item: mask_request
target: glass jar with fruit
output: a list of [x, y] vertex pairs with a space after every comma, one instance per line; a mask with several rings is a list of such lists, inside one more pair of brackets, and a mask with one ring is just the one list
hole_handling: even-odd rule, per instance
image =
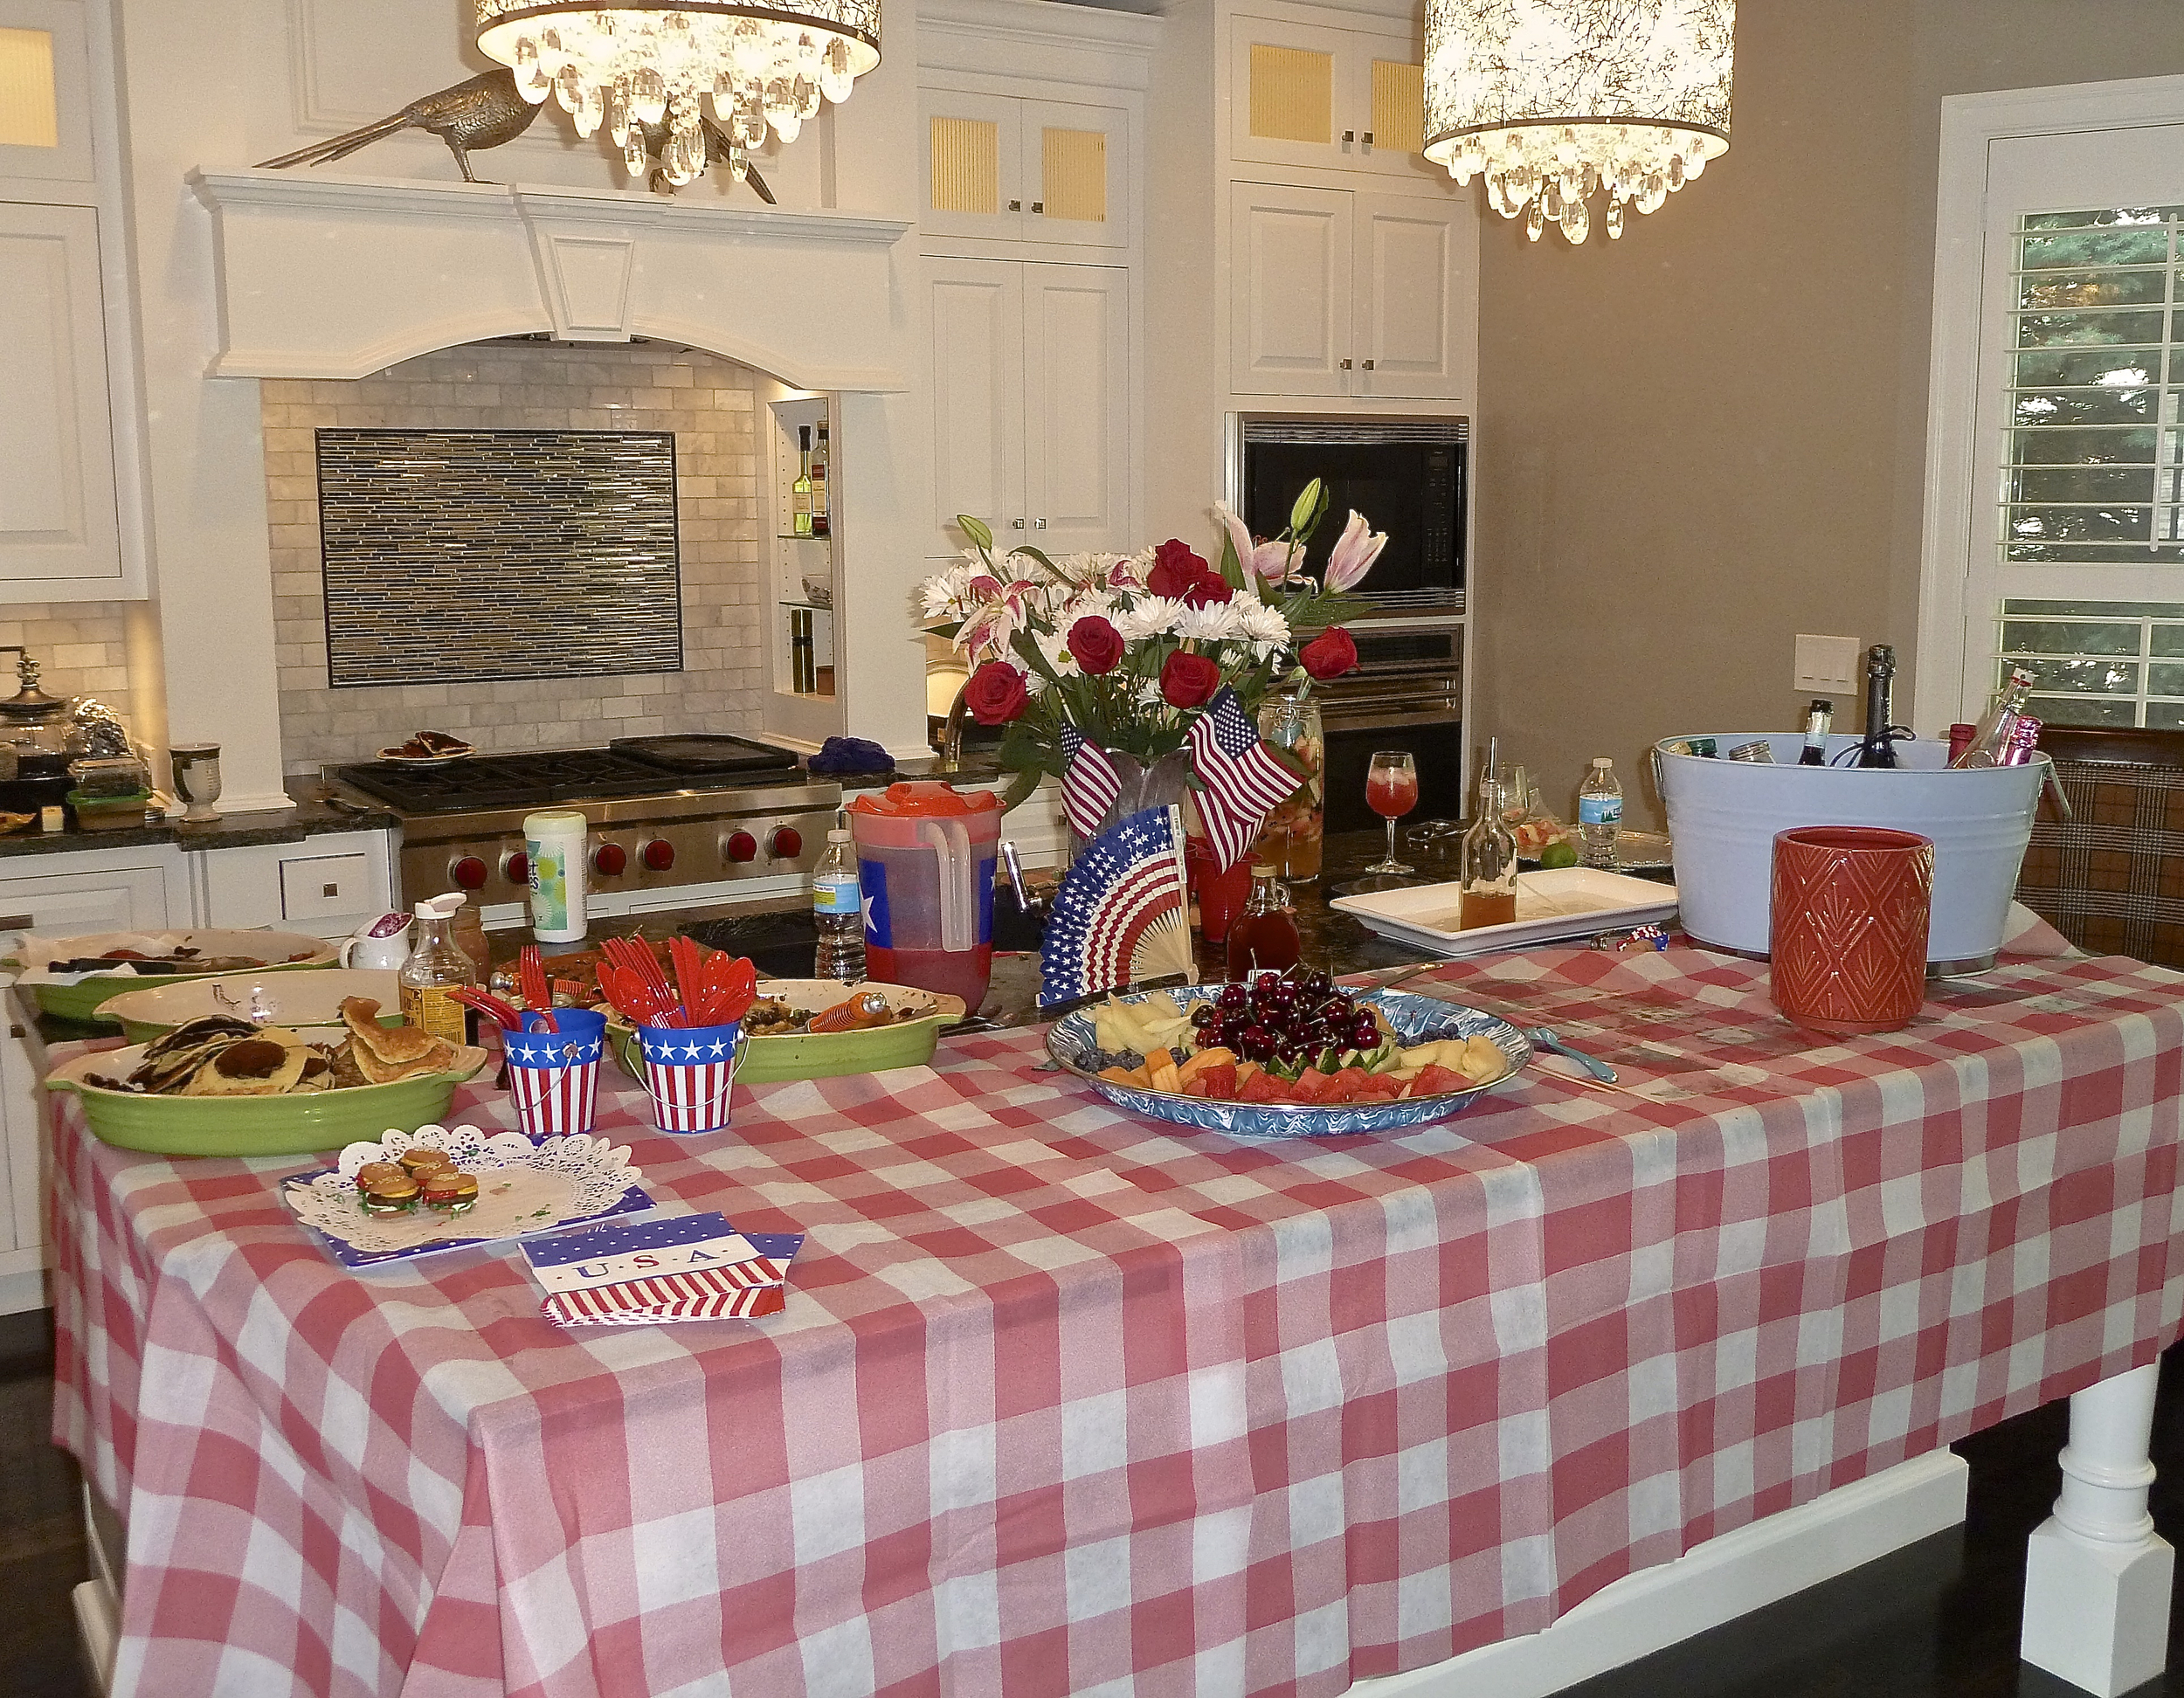
[[1305, 775], [1297, 790], [1268, 815], [1254, 852], [1275, 866], [1279, 877], [1292, 883], [1315, 880], [1322, 871], [1324, 828], [1324, 737], [1318, 702], [1300, 693], [1282, 693], [1269, 696], [1259, 708], [1259, 726], [1263, 740], [1284, 752]]

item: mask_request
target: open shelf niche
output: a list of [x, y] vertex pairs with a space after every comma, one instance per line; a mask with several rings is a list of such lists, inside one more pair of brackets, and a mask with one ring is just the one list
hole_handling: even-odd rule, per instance
[[[809, 429], [815, 443], [822, 422], [836, 435], [830, 396], [786, 390], [765, 404], [771, 452], [763, 522], [768, 571], [761, 590], [768, 606], [769, 729], [813, 745], [840, 731], [842, 715], [838, 686], [835, 604], [839, 589], [834, 534], [803, 537], [794, 534], [793, 486], [800, 473], [799, 430]], [[837, 507], [830, 487], [828, 507]]]

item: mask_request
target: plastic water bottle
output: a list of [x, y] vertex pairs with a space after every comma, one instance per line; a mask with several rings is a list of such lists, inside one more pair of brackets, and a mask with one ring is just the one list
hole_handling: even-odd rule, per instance
[[813, 908], [817, 935], [814, 977], [856, 983], [865, 978], [866, 961], [860, 882], [851, 831], [837, 828], [828, 832], [828, 846], [813, 873]]
[[1579, 820], [1583, 843], [1583, 866], [1613, 871], [1616, 865], [1616, 844], [1622, 809], [1622, 793], [1609, 757], [1593, 757], [1578, 797]]

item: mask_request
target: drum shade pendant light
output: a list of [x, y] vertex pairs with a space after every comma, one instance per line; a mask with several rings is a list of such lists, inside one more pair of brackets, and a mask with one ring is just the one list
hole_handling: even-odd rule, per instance
[[1586, 241], [1592, 224], [1592, 200], [1605, 190], [1605, 223], [1610, 238], [1621, 238], [1626, 204], [1649, 213], [1728, 147], [1731, 98], [1735, 0], [1428, 0], [1426, 27], [1426, 156], [1445, 166], [1460, 185], [1483, 173], [1489, 204], [1507, 218], [1523, 216], [1532, 240], [1552, 221], [1572, 244]]
[[764, 5], [719, 3], [703, 0], [673, 7], [598, 3], [591, 0], [475, 0], [477, 45], [485, 54], [514, 70], [519, 92], [536, 104], [552, 95], [570, 113], [581, 136], [607, 127], [633, 177], [647, 169], [645, 129], [653, 130], [664, 171], [679, 186], [703, 175], [708, 160], [705, 100], [710, 99], [715, 157], [726, 148], [731, 172], [738, 172], [771, 128], [786, 143], [822, 103], [847, 99], [855, 79], [880, 63], [881, 0], [775, 0]]

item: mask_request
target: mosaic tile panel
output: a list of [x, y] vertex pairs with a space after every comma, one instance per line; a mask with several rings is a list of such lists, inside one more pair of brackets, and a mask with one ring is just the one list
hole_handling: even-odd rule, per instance
[[674, 435], [671, 432], [330, 428], [315, 432], [329, 683], [333, 688], [674, 672], [681, 666]]

